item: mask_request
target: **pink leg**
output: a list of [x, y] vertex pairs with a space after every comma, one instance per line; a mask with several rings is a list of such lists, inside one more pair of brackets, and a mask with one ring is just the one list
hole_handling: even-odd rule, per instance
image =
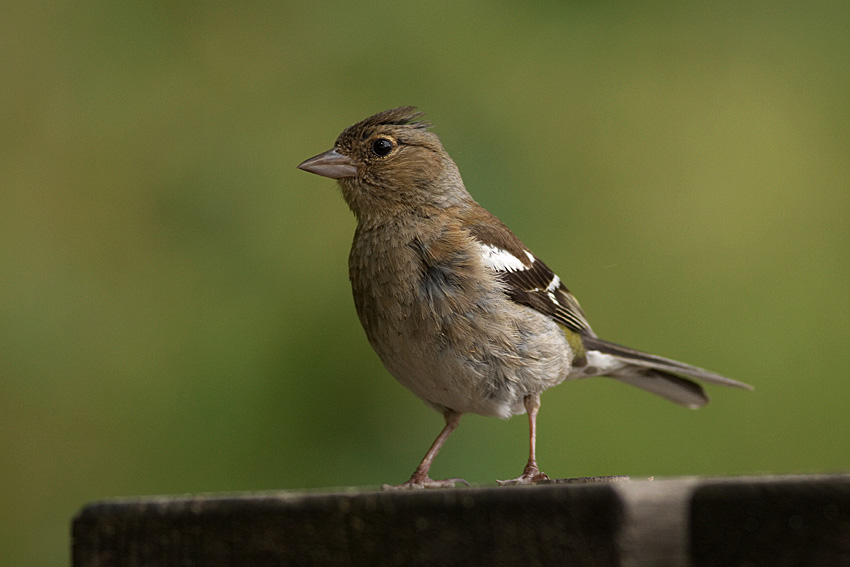
[[529, 431], [530, 443], [529, 458], [522, 475], [514, 479], [503, 481], [497, 481], [501, 486], [511, 485], [530, 484], [549, 479], [547, 475], [539, 470], [536, 460], [536, 433], [537, 427], [536, 422], [538, 410], [540, 406], [540, 398], [539, 394], [530, 394], [524, 397], [524, 402], [529, 418]]
[[439, 480], [430, 479], [428, 475], [432, 462], [449, 436], [457, 427], [462, 414], [451, 410], [446, 410], [445, 415], [446, 424], [442, 431], [436, 439], [411, 477], [407, 482], [399, 485], [383, 485], [382, 490], [400, 490], [430, 488], [439, 488], [452, 487], [459, 482], [469, 485], [465, 480], [458, 478]]

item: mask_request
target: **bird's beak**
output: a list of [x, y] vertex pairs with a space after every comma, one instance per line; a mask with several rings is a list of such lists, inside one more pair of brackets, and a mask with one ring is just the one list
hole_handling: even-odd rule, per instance
[[338, 152], [336, 147], [323, 153], [308, 159], [297, 166], [300, 169], [319, 175], [334, 179], [338, 179], [348, 177], [353, 177], [357, 175], [357, 169], [355, 161], [348, 157]]

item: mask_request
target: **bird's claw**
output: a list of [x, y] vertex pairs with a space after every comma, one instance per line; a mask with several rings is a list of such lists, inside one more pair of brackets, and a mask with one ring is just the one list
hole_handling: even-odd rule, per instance
[[435, 480], [426, 476], [422, 477], [415, 476], [404, 483], [397, 485], [384, 484], [381, 488], [384, 491], [392, 491], [413, 490], [447, 488], [453, 488], [458, 483], [462, 483], [468, 487], [471, 485], [462, 478], [458, 478]]
[[512, 486], [536, 484], [536, 483], [550, 480], [549, 476], [535, 468], [532, 469], [526, 468], [522, 475], [513, 479], [507, 480], [497, 480], [498, 486]]

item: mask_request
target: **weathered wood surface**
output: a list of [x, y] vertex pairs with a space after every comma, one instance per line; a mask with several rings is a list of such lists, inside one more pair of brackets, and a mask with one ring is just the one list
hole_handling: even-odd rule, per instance
[[410, 492], [357, 491], [326, 493], [293, 492], [120, 500], [89, 504], [80, 511], [73, 523], [73, 567], [148, 566], [305, 565], [464, 565], [717, 566], [850, 565], [850, 475], [711, 479], [692, 478], [608, 483], [550, 484], [529, 487], [465, 488]]

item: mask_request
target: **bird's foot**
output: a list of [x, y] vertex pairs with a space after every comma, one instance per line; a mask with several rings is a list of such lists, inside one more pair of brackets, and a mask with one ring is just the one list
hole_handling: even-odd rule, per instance
[[[624, 482], [631, 480], [629, 476], [623, 475], [618, 475], [616, 476], [600, 476], [588, 477], [566, 478], [551, 479], [548, 483], [555, 484], [579, 484], [602, 483]], [[653, 480], [653, 477], [649, 477], [647, 480]]]
[[540, 472], [536, 465], [529, 464], [525, 468], [523, 474], [513, 479], [507, 480], [497, 480], [498, 486], [506, 486], [529, 485], [544, 481], [549, 481], [550, 477], [544, 473]]
[[397, 485], [384, 484], [381, 488], [384, 491], [418, 490], [423, 489], [450, 488], [454, 488], [456, 483], [461, 483], [470, 486], [468, 482], [461, 478], [457, 478], [436, 480], [432, 479], [426, 475], [420, 475], [414, 474], [409, 480], [404, 483]]

